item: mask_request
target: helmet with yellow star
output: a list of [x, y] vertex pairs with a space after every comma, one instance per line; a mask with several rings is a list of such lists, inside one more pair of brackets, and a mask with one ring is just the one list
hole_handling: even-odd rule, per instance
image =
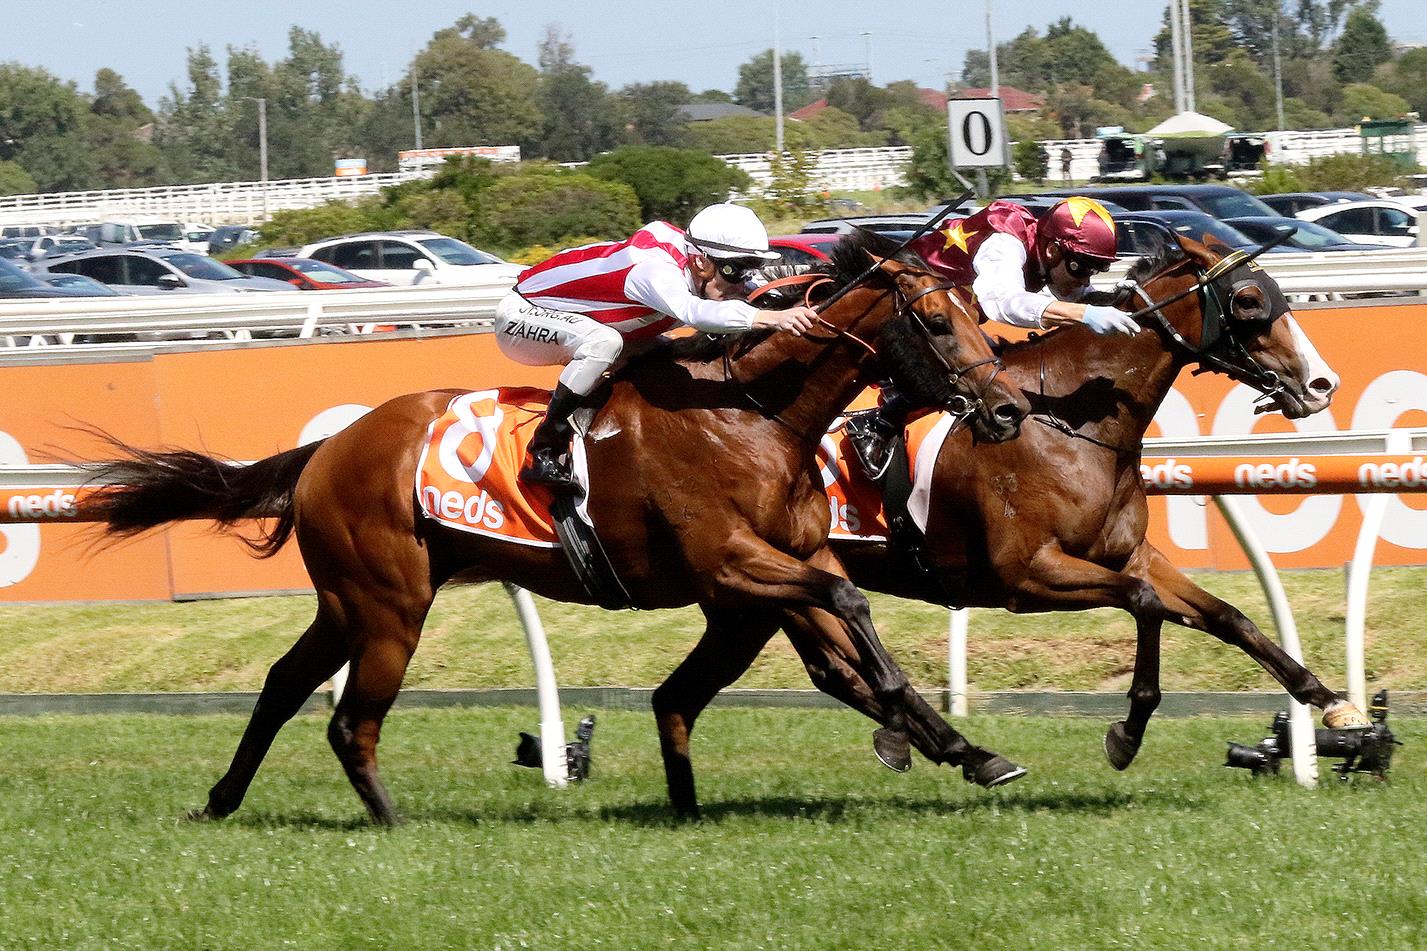
[[1043, 248], [1053, 243], [1061, 246], [1062, 250], [1078, 256], [1108, 263], [1116, 258], [1117, 240], [1114, 222], [1110, 214], [1099, 202], [1085, 196], [1072, 196], [1055, 204], [1039, 222], [1037, 229], [1038, 240]]

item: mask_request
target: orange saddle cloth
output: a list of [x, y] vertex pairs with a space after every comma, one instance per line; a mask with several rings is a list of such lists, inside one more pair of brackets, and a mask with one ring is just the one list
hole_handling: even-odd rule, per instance
[[[829, 502], [830, 538], [884, 542], [889, 534], [881, 490], [865, 473], [852, 448], [844, 430], [845, 420], [839, 419], [820, 442], [817, 457]], [[929, 414], [909, 423], [905, 432], [912, 490], [908, 505], [913, 521], [925, 532], [930, 499], [931, 477], [937, 455], [957, 419], [947, 414]], [[876, 404], [865, 394], [851, 408], [858, 409]]]
[[[542, 487], [526, 485], [518, 479], [529, 440], [544, 414], [550, 393], [536, 388], [505, 387], [457, 395], [448, 405], [445, 412], [430, 425], [417, 468], [416, 489], [422, 514], [453, 528], [524, 545], [559, 548], [550, 513], [551, 493]], [[584, 485], [584, 453], [578, 437], [571, 455], [577, 478]]]

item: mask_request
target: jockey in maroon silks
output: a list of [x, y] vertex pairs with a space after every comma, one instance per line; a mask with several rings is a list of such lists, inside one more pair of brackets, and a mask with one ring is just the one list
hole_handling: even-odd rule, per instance
[[[1113, 220], [1104, 207], [1092, 199], [1075, 195], [1056, 204], [1039, 220], [1020, 204], [996, 200], [974, 215], [953, 221], [910, 244], [926, 263], [958, 286], [971, 288], [982, 319], [1023, 327], [1046, 329], [1081, 322], [1098, 334], [1133, 334], [1141, 328], [1125, 313], [1112, 307], [1076, 302], [1089, 287], [1090, 277], [1107, 269], [1115, 259], [1117, 242]], [[890, 438], [904, 426], [913, 407], [908, 399], [884, 385], [879, 407], [849, 417], [846, 432], [867, 473], [879, 479], [888, 464]]]

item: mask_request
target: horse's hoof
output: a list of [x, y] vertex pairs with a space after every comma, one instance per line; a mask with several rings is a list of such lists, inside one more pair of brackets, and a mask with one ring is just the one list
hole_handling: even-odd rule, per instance
[[1128, 734], [1125, 721], [1119, 721], [1112, 725], [1107, 732], [1104, 739], [1104, 752], [1111, 766], [1117, 770], [1122, 771], [1128, 768], [1133, 762], [1140, 747], [1140, 740], [1133, 738]]
[[963, 764], [963, 775], [966, 780], [986, 788], [994, 788], [1011, 782], [1025, 775], [1028, 771], [999, 755], [994, 755], [974, 768], [969, 764]]
[[1371, 720], [1349, 701], [1344, 699], [1339, 699], [1329, 704], [1323, 711], [1322, 720], [1324, 726], [1331, 729], [1362, 730], [1369, 729], [1372, 725]]
[[912, 766], [910, 744], [906, 734], [900, 731], [887, 728], [878, 728], [873, 735], [874, 752], [883, 765], [899, 773], [908, 771]]
[[182, 821], [189, 822], [208, 822], [217, 821], [220, 817], [213, 813], [207, 806], [201, 809], [193, 809], [186, 812], [180, 817]]

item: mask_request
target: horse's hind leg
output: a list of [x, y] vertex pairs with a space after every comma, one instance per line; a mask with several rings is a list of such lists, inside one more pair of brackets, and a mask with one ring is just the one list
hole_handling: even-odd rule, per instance
[[[1000, 755], [972, 744], [931, 707], [915, 690], [909, 688], [901, 699], [904, 715], [899, 726], [877, 731], [873, 745], [881, 762], [900, 772], [911, 767], [908, 743], [935, 764], [961, 765], [966, 779], [988, 787], [1005, 784], [1025, 774], [1025, 770]], [[887, 725], [891, 722], [873, 690], [836, 645], [846, 637], [837, 619], [817, 610], [787, 611], [785, 628], [815, 687], [879, 723]]]
[[777, 629], [778, 617], [770, 612], [719, 610], [704, 606], [707, 623], [704, 635], [685, 659], [655, 691], [652, 698], [671, 803], [676, 812], [688, 818], [697, 818], [699, 813], [689, 749], [689, 742], [695, 720], [716, 694], [744, 673]]
[[327, 612], [320, 607], [317, 616], [294, 646], [270, 668], [258, 700], [227, 772], [211, 789], [206, 807], [189, 814], [191, 819], [222, 819], [238, 808], [279, 729], [296, 713], [321, 683], [331, 677], [348, 658], [347, 644]]
[[350, 781], [375, 822], [382, 825], [396, 825], [399, 819], [393, 803], [378, 773], [376, 754], [382, 723], [398, 693], [409, 661], [414, 652], [419, 629], [408, 636], [394, 621], [392, 626], [368, 632], [364, 645], [354, 661], [346, 687], [329, 724], [328, 738]]

